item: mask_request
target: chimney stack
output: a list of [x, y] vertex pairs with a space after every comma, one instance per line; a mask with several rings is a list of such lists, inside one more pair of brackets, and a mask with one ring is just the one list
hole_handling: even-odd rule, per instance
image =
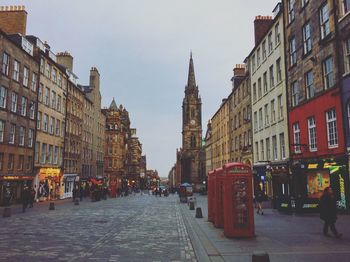
[[239, 86], [245, 77], [246, 73], [246, 69], [245, 64], [236, 64], [236, 65], [233, 70], [233, 76], [231, 80], [232, 82], [233, 88], [235, 88]]
[[24, 6], [0, 6], [0, 29], [4, 31], [7, 34], [17, 34], [26, 35], [27, 13]]
[[264, 37], [271, 26], [273, 22], [273, 20], [272, 16], [264, 16], [258, 15], [260, 16], [256, 16], [254, 22], [255, 40], [255, 45], [257, 45], [263, 38]]
[[66, 52], [61, 52], [57, 53], [56, 58], [57, 56], [57, 62], [66, 68], [73, 72], [73, 58], [71, 54], [69, 52], [65, 51]]

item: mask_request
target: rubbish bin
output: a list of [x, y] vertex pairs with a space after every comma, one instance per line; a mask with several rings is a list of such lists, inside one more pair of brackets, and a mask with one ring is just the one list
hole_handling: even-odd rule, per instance
[[224, 191], [223, 195], [224, 217], [224, 235], [228, 237], [253, 237], [255, 232], [254, 217], [252, 179], [252, 174], [251, 167], [248, 165], [240, 163], [229, 163], [223, 166], [224, 172]]

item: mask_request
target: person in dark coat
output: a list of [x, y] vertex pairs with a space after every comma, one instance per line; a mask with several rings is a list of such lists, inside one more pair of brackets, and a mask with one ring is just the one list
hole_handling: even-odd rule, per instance
[[337, 219], [337, 208], [336, 201], [334, 197], [332, 188], [330, 187], [326, 187], [328, 188], [325, 188], [322, 196], [321, 196], [319, 205], [320, 217], [325, 223], [324, 222], [323, 232], [325, 236], [329, 236], [328, 233], [328, 228], [329, 226], [331, 230], [336, 237], [339, 238], [342, 236], [340, 233], [338, 233], [335, 227], [335, 223]]
[[29, 208], [32, 208], [33, 206], [33, 205], [35, 198], [36, 192], [34, 188], [32, 186], [30, 189], [29, 196], [30, 194], [29, 203]]
[[80, 197], [80, 201], [84, 200], [83, 199], [84, 193], [84, 189], [82, 185], [80, 185], [80, 191], [79, 195]]
[[22, 212], [24, 213], [28, 205], [29, 200], [30, 198], [30, 194], [29, 189], [26, 185], [23, 189], [21, 196], [22, 204]]
[[262, 204], [264, 196], [264, 195], [263, 191], [259, 188], [258, 187], [256, 194], [256, 196], [255, 201], [256, 199], [257, 214], [261, 214], [261, 215], [265, 214], [263, 212]]

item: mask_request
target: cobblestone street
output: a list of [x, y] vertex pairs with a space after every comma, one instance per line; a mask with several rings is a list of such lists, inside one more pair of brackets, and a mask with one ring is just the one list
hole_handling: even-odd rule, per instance
[[138, 194], [138, 195], [91, 203], [86, 199], [77, 206], [70, 202], [56, 204], [56, 210], [48, 211], [48, 203], [38, 205], [24, 213], [14, 213], [11, 218], [0, 218], [0, 260], [13, 261], [47, 261], [51, 259], [57, 261], [175, 261], [197, 261], [188, 235], [180, 209], [177, 196], [159, 197]]

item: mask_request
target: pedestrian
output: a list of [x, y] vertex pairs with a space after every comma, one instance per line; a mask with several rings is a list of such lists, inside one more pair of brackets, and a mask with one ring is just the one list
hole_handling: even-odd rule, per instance
[[29, 190], [27, 186], [24, 186], [23, 190], [22, 191], [21, 197], [22, 203], [22, 212], [24, 213], [28, 205], [29, 200], [30, 196], [29, 194]]
[[33, 205], [35, 198], [36, 192], [34, 188], [32, 187], [30, 188], [29, 197], [30, 195], [29, 202], [29, 208], [32, 208], [33, 206]]
[[83, 199], [84, 193], [84, 189], [82, 185], [80, 185], [80, 191], [79, 195], [80, 197], [80, 201], [84, 200]]
[[256, 196], [255, 201], [256, 199], [257, 214], [259, 214], [263, 215], [264, 214], [263, 211], [262, 204], [264, 195], [263, 192], [260, 187], [257, 190]]
[[73, 200], [72, 200], [74, 203], [76, 196], [77, 198], [77, 190], [75, 186], [73, 186], [72, 194]]
[[162, 194], [162, 188], [159, 187], [159, 195], [161, 198]]
[[337, 219], [337, 210], [336, 201], [331, 187], [326, 187], [324, 190], [323, 195], [321, 196], [319, 205], [320, 217], [324, 222], [323, 233], [325, 236], [329, 236], [328, 232], [328, 228], [329, 226], [331, 230], [336, 237], [339, 238], [343, 235], [339, 233], [338, 233], [335, 227], [335, 223]]

